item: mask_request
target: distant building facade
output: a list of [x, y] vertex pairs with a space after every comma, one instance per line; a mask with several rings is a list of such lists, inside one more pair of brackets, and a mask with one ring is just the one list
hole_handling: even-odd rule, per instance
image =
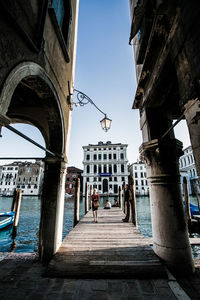
[[137, 162], [133, 163], [130, 165], [129, 166], [130, 176], [131, 174], [134, 178], [135, 186], [135, 192], [136, 196], [138, 195], [145, 196], [149, 195], [149, 190], [147, 178], [146, 172], [146, 168], [144, 162], [138, 160]]
[[85, 193], [85, 183], [88, 182], [89, 188], [97, 188], [100, 195], [108, 194], [113, 195], [118, 194], [119, 187], [123, 185], [123, 182], [128, 182], [128, 177], [129, 173], [127, 163], [128, 165], [127, 152], [127, 144], [120, 144], [122, 143], [113, 144], [109, 141], [105, 143], [99, 141], [98, 144], [90, 144], [87, 146], [83, 146], [83, 156], [84, 154], [83, 162], [83, 166], [84, 170], [82, 175], [83, 177], [83, 193]]
[[65, 185], [66, 189], [65, 188], [66, 193], [71, 194], [69, 195], [74, 195], [75, 193], [75, 186], [77, 178], [80, 178], [80, 189], [82, 193], [82, 178], [81, 174], [83, 173], [83, 170], [80, 169], [73, 166], [67, 168], [66, 183]]
[[12, 196], [15, 189], [16, 188], [17, 188], [22, 190], [22, 194], [28, 196], [37, 196], [41, 194], [42, 183], [43, 181], [44, 168], [43, 163], [39, 161], [39, 162], [34, 163], [26, 162], [14, 162], [10, 164], [2, 166], [2, 170], [0, 182], [0, 194], [6, 196]]
[[6, 165], [2, 166], [2, 170], [0, 180], [0, 194], [2, 195], [9, 196], [13, 195], [14, 190], [16, 187], [17, 178], [18, 174], [19, 164], [18, 162], [13, 162], [13, 163]]
[[181, 177], [181, 186], [182, 192], [183, 194], [182, 181], [183, 183], [183, 179], [184, 175], [187, 179], [188, 183], [189, 194], [195, 194], [195, 190], [196, 186], [199, 194], [200, 193], [198, 179], [196, 167], [193, 154], [192, 148], [193, 147], [189, 146], [183, 150], [184, 152], [184, 154], [180, 157], [179, 162], [179, 166]]

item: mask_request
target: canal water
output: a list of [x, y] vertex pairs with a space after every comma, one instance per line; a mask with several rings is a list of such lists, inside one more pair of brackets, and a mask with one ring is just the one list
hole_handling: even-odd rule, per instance
[[[19, 223], [15, 240], [12, 239], [12, 228], [5, 230], [0, 230], [0, 252], [8, 252], [12, 251], [17, 252], [37, 252], [38, 248], [38, 234], [40, 218], [40, 197], [30, 197], [23, 196], [22, 199], [20, 213]], [[137, 197], [137, 209], [138, 227], [141, 233], [146, 237], [152, 237], [151, 223], [150, 206], [149, 197]], [[65, 200], [64, 213], [63, 238], [72, 230], [73, 226], [73, 218], [74, 200], [71, 198]], [[9, 211], [12, 203], [12, 198], [8, 197], [0, 197], [0, 212]], [[192, 246], [192, 249], [194, 257], [200, 257], [200, 246]], [[84, 214], [84, 199], [80, 199], [80, 219]], [[105, 198], [101, 198], [100, 205], [103, 207], [105, 203]], [[195, 198], [191, 198], [191, 203], [197, 204]], [[195, 234], [196, 237], [200, 237], [200, 235]], [[110, 201], [113, 202], [113, 198], [110, 198]]]

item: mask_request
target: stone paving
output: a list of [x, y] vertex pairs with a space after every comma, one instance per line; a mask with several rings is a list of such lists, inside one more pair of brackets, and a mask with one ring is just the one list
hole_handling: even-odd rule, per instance
[[[42, 277], [45, 269], [38, 260], [37, 256], [34, 254], [21, 254], [10, 254], [0, 261], [0, 300], [7, 300], [20, 300], [24, 299], [37, 300], [43, 299], [50, 300], [70, 299], [77, 300], [81, 299], [86, 300], [108, 300], [135, 299], [133, 300], [145, 299], [152, 300], [167, 299], [171, 300], [176, 299], [190, 299], [182, 296], [176, 297], [170, 287], [168, 279], [124, 279], [108, 279], [104, 280], [100, 279], [78, 279], [56, 278], [50, 278]], [[200, 273], [199, 269], [196, 275], [189, 277], [189, 279], [183, 278], [178, 281], [184, 287], [192, 299], [200, 299]]]

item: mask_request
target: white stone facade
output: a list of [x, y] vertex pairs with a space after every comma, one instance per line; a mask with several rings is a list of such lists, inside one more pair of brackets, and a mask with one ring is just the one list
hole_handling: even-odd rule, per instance
[[184, 175], [187, 179], [188, 183], [189, 194], [195, 194], [195, 185], [197, 186], [198, 192], [199, 194], [200, 192], [198, 181], [198, 178], [195, 163], [192, 148], [193, 147], [189, 146], [183, 150], [184, 152], [184, 154], [180, 157], [179, 162], [179, 166], [181, 177], [181, 189], [183, 194], [183, 189], [182, 184]]
[[137, 162], [131, 164], [129, 167], [130, 174], [134, 177], [135, 187], [135, 194], [139, 196], [145, 196], [149, 195], [149, 190], [148, 183], [147, 179], [146, 170], [145, 164], [141, 161], [138, 160]]
[[4, 196], [12, 196], [15, 189], [16, 188], [21, 189], [22, 191], [22, 195], [31, 196], [37, 196], [41, 194], [42, 182], [43, 182], [44, 170], [43, 163], [41, 162], [32, 163], [28, 162], [14, 162], [14, 163], [7, 165], [2, 166], [2, 170], [0, 182], [0, 194]]
[[14, 163], [2, 166], [2, 170], [0, 180], [0, 194], [5, 196], [9, 196], [13, 195], [14, 190], [16, 187], [16, 185], [18, 173], [19, 164], [16, 162], [14, 162]]
[[123, 182], [128, 183], [128, 176], [129, 174], [127, 164], [128, 164], [127, 153], [127, 144], [120, 144], [122, 143], [113, 144], [109, 141], [105, 143], [99, 142], [95, 145], [90, 144], [87, 146], [83, 146], [83, 156], [84, 154], [83, 163], [83, 196], [85, 193], [85, 183], [88, 182], [89, 188], [97, 188], [99, 194], [102, 195], [117, 195], [119, 190], [120, 185], [122, 188]]

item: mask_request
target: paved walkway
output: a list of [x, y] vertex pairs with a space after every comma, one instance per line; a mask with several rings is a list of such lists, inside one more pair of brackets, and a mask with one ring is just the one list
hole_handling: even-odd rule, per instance
[[[193, 285], [192, 289], [198, 289], [198, 295], [196, 292], [192, 291], [194, 297], [189, 298], [180, 287], [174, 278], [164, 279], [95, 279], [79, 279], [53, 278], [43, 277], [45, 269], [38, 260], [36, 255], [32, 254], [9, 254], [5, 259], [0, 262], [0, 299], [3, 300], [38, 300], [42, 299], [47, 300], [65, 300], [113, 300], [128, 300], [132, 299], [137, 300], [143, 299], [162, 300], [166, 299], [173, 300], [178, 299], [182, 300], [195, 299], [200, 299], [200, 276], [193, 278]], [[187, 284], [190, 282], [185, 279]]]

